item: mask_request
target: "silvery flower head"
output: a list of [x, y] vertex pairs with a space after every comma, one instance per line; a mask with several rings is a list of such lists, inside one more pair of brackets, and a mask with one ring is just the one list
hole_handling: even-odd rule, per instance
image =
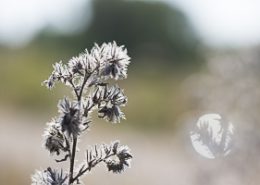
[[94, 48], [91, 51], [92, 56], [97, 59], [100, 63], [100, 73], [102, 76], [109, 77], [116, 79], [123, 79], [127, 77], [127, 68], [130, 63], [130, 58], [127, 53], [127, 49], [124, 48], [124, 46], [117, 46], [116, 42], [112, 42], [114, 43], [105, 43], [100, 46], [100, 47], [96, 44]]
[[112, 101], [111, 102], [111, 104], [119, 106], [124, 106], [127, 102], [127, 98], [124, 94], [123, 90], [116, 85], [117, 86], [113, 86], [109, 88], [107, 88], [104, 97], [105, 95], [104, 99]]
[[115, 123], [119, 123], [121, 119], [125, 119], [125, 114], [121, 111], [120, 106], [124, 106], [127, 102], [127, 98], [124, 94], [122, 90], [117, 86], [114, 86], [110, 87], [106, 86], [104, 87], [98, 87], [94, 93], [92, 95], [92, 102], [98, 104], [98, 113], [99, 118], [103, 118], [110, 122]]
[[36, 172], [32, 177], [32, 185], [69, 185], [65, 182], [68, 176], [63, 174], [62, 170], [59, 172], [55, 170], [52, 170], [50, 167], [46, 169], [48, 170], [40, 171], [36, 171]]
[[68, 65], [68, 67], [71, 72], [71, 73], [75, 74], [77, 73], [81, 75], [84, 75], [85, 72], [89, 74], [90, 74], [96, 69], [98, 61], [94, 58], [93, 57], [93, 56], [89, 54], [87, 50], [86, 49], [85, 53], [81, 53], [80, 55], [69, 60]]
[[72, 74], [70, 73], [68, 68], [67, 65], [63, 64], [61, 60], [60, 62], [55, 63], [53, 66], [53, 71], [49, 78], [43, 82], [43, 85], [46, 85], [47, 88], [52, 89], [57, 81], [59, 81], [66, 84], [66, 83], [72, 79]]
[[77, 73], [81, 74], [85, 73], [83, 72], [85, 68], [86, 64], [86, 60], [84, 54], [79, 55], [78, 57], [74, 57], [71, 59], [70, 59], [68, 63], [69, 69], [70, 70], [72, 74], [76, 74]]
[[70, 102], [67, 98], [63, 98], [65, 99], [60, 100], [58, 106], [60, 114], [61, 114], [59, 120], [58, 120], [61, 126], [61, 130], [66, 133], [70, 136], [74, 136], [78, 135], [80, 131], [80, 127], [79, 122], [80, 124], [79, 115], [79, 108], [77, 103], [75, 102]]
[[108, 170], [113, 172], [114, 173], [120, 173], [125, 170], [126, 167], [130, 167], [130, 163], [132, 158], [132, 156], [128, 147], [126, 146], [119, 146], [119, 142], [115, 142], [113, 145], [113, 151], [116, 157], [116, 158], [111, 159], [110, 157], [106, 162]]
[[60, 128], [58, 124], [54, 122], [56, 121], [54, 119], [53, 122], [48, 123], [48, 127], [45, 132], [44, 135], [45, 140], [45, 144], [44, 144], [47, 150], [52, 154], [52, 153], [56, 153], [58, 156], [60, 153], [60, 151], [64, 149], [63, 145], [64, 145], [65, 140]]
[[107, 105], [99, 109], [98, 113], [99, 118], [103, 118], [110, 122], [115, 123], [119, 123], [121, 119], [125, 119], [125, 115], [124, 114], [119, 107], [120, 106], [114, 105]]

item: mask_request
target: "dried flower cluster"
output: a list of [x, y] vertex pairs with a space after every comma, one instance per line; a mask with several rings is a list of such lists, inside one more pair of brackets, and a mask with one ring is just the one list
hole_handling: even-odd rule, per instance
[[62, 169], [60, 172], [53, 170], [49, 167], [48, 166], [47, 170], [41, 171], [36, 171], [36, 172], [32, 178], [32, 184], [41, 185], [47, 185], [45, 184], [52, 185], [67, 185], [67, 183], [65, 182], [68, 176], [63, 176], [63, 174]]
[[80, 177], [102, 162], [105, 163], [109, 171], [116, 173], [121, 173], [125, 168], [130, 166], [130, 161], [132, 156], [127, 146], [119, 146], [119, 142], [114, 142], [109, 145], [96, 146], [86, 151], [86, 161], [80, 165], [77, 171], [74, 170], [74, 166], [78, 137], [89, 128], [91, 121], [91, 114], [93, 110], [97, 110], [99, 118], [102, 118], [109, 122], [115, 123], [119, 123], [121, 119], [125, 119], [125, 116], [121, 109], [127, 102], [127, 98], [124, 94], [123, 90], [117, 85], [109, 86], [107, 79], [113, 79], [115, 80], [127, 78], [127, 68], [130, 62], [130, 59], [124, 46], [119, 46], [114, 42], [112, 43], [105, 43], [100, 46], [96, 44], [89, 53], [87, 50], [78, 56], [71, 58], [67, 64], [60, 62], [53, 65], [54, 70], [48, 79], [42, 83], [50, 89], [54, 87], [56, 82], [60, 82], [72, 88], [75, 96], [75, 100], [70, 100], [69, 98], [65, 98], [59, 101], [58, 106], [59, 117], [53, 118], [51, 122], [47, 123], [47, 127], [44, 133], [44, 146], [50, 153], [59, 156], [61, 153], [64, 157], [55, 161], [60, 162], [69, 161], [69, 171], [64, 173], [62, 171], [54, 170], [49, 167], [45, 170], [36, 172], [32, 177], [32, 185], [70, 185], [74, 183], [80, 183]]

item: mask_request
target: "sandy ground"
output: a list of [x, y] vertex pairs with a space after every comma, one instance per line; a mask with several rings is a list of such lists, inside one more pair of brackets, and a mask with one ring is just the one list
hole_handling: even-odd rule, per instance
[[[146, 134], [130, 129], [122, 129], [122, 126], [114, 126], [106, 123], [102, 123], [92, 127], [91, 131], [81, 137], [79, 159], [83, 157], [84, 149], [92, 144], [101, 143], [109, 143], [111, 141], [120, 139], [122, 144], [126, 144], [130, 147], [134, 157], [131, 168], [119, 175], [107, 172], [105, 166], [101, 165], [92, 171], [91, 173], [84, 177], [85, 184], [122, 185], [147, 184], [154, 185], [238, 185], [257, 185], [259, 167], [258, 162], [259, 156], [255, 157], [255, 161], [247, 154], [245, 158], [236, 157], [235, 152], [226, 158], [215, 160], [206, 159], [198, 155], [193, 149], [190, 143], [185, 130], [170, 134]], [[24, 114], [18, 115], [13, 112], [0, 111], [0, 184], [7, 185], [26, 185], [30, 184], [30, 176], [37, 169], [43, 169], [49, 166], [55, 166], [59, 167], [42, 147], [42, 136], [45, 126], [43, 118], [32, 117]], [[240, 159], [246, 159], [246, 162]]]

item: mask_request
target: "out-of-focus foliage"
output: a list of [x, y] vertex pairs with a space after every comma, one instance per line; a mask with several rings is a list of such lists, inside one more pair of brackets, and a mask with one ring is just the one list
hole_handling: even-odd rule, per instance
[[131, 53], [133, 53], [133, 57], [142, 56], [154, 58], [154, 57], [160, 60], [168, 59], [170, 64], [178, 65], [195, 63], [197, 58], [199, 56], [197, 47], [198, 42], [191, 28], [183, 14], [177, 10], [171, 8], [164, 4], [156, 3], [134, 2], [130, 2], [118, 0], [97, 0], [93, 2], [93, 19], [89, 28], [82, 37], [87, 43], [115, 40], [118, 42], [127, 44], [128, 47]]
[[[138, 1], [108, 0], [94, 0], [91, 4], [93, 13], [91, 23], [82, 33], [66, 37], [50, 33], [46, 30], [35, 43], [41, 44], [42, 46], [54, 48], [57, 47], [73, 52], [77, 52], [87, 47], [92, 47], [93, 43], [95, 42], [99, 43], [112, 41], [114, 40], [121, 44], [127, 45], [132, 56], [135, 60], [144, 58], [149, 59], [154, 59], [148, 64], [155, 63], [159, 63], [167, 68], [172, 67], [172, 69], [177, 69], [181, 66], [187, 66], [192, 65], [193, 67], [203, 62], [201, 54], [199, 51], [200, 47], [200, 44], [193, 30], [185, 16], [179, 11], [161, 3], [150, 3]], [[148, 63], [148, 60], [140, 60], [139, 63]]]

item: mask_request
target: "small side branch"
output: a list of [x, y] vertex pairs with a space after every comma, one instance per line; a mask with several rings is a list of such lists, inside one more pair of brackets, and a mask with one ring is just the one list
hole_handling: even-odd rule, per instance
[[80, 176], [84, 175], [87, 171], [89, 171], [93, 168], [100, 163], [105, 161], [109, 158], [117, 154], [111, 154], [109, 155], [108, 155], [104, 158], [98, 158], [97, 160], [93, 159], [92, 160], [88, 162], [88, 166], [86, 168], [85, 165], [82, 166], [75, 177], [72, 180], [72, 184], [73, 182], [78, 180]]

